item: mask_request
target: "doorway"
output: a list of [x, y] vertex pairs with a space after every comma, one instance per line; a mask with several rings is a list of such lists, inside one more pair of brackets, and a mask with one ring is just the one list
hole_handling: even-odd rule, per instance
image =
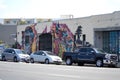
[[39, 50], [43, 50], [52, 51], [52, 37], [51, 33], [44, 33], [46, 34], [41, 34], [39, 37]]

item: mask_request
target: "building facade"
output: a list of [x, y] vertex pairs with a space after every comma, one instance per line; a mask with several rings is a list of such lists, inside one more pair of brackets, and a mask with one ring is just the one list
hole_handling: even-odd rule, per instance
[[[48, 19], [38, 18], [7, 18], [5, 19], [1, 19], [4, 25], [22, 25], [29, 24], [38, 23], [45, 22], [52, 21], [52, 19]], [[2, 24], [2, 23], [1, 22], [1, 24]]]
[[10, 18], [6, 19], [3, 19], [4, 22], [2, 23], [5, 25], [17, 25], [30, 24], [35, 23], [35, 20], [33, 19], [27, 19], [17, 18], [13, 19], [15, 18], [11, 19], [13, 18], [8, 19]]
[[[51, 29], [51, 27], [53, 24], [54, 23], [64, 24], [68, 26], [68, 27], [74, 36], [76, 32], [76, 31], [78, 27], [78, 26], [82, 26], [82, 34], [85, 34], [86, 36], [86, 41], [90, 43], [92, 46], [103, 49], [108, 52], [113, 53], [120, 53], [120, 11], [118, 11], [111, 13], [107, 14], [95, 15], [86, 17], [78, 18], [67, 19], [51, 21], [51, 20], [41, 22], [41, 19], [37, 21], [40, 21], [40, 23], [37, 23], [35, 27], [35, 29], [37, 32], [37, 37], [43, 32], [46, 27], [47, 27], [47, 31], [48, 33]], [[11, 44], [15, 42], [14, 38], [9, 37], [11, 36], [15, 36], [13, 35], [17, 34], [17, 39], [16, 39], [22, 46], [22, 34], [24, 30], [25, 32], [26, 28], [27, 27], [33, 25], [35, 22], [32, 23], [24, 25], [0, 25], [0, 39], [3, 40], [9, 44]], [[79, 38], [82, 39], [82, 36]]]
[[[61, 24], [66, 24], [69, 28], [71, 32], [72, 32], [74, 36], [76, 32], [76, 29], [79, 27], [77, 26], [82, 26], [82, 34], [85, 34], [86, 36], [86, 41], [90, 43], [92, 46], [103, 49], [108, 52], [111, 52], [120, 53], [120, 37], [119, 39], [120, 35], [120, 11], [117, 11], [112, 13], [106, 14], [96, 15], [80, 18], [66, 19], [62, 20], [58, 20], [54, 21], [55, 22]], [[52, 21], [48, 21], [50, 22], [46, 22], [38, 23], [35, 27], [35, 28], [38, 34], [41, 34], [47, 25], [47, 31], [50, 31], [50, 28], [53, 23], [54, 22]], [[21, 45], [22, 39], [22, 31], [25, 31], [25, 28], [31, 25], [21, 25], [17, 26], [17, 33], [20, 33], [18, 34], [17, 35], [17, 39], [20, 43]]]
[[3, 42], [3, 43], [8, 45], [11, 46], [14, 44], [15, 44], [15, 43], [17, 40], [16, 36], [17, 32], [17, 25], [2, 25], [1, 23], [0, 28], [0, 41]]

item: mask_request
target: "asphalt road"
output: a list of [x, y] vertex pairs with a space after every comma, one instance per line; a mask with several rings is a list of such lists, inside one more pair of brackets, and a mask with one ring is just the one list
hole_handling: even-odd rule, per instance
[[22, 63], [6, 62], [0, 62], [0, 80], [120, 80], [120, 68], [110, 68], [104, 67], [100, 68], [96, 67], [80, 66], [72, 66], [60, 65], [48, 64], [50, 65], [45, 64], [41, 64], [35, 63], [36, 64], [26, 63]]

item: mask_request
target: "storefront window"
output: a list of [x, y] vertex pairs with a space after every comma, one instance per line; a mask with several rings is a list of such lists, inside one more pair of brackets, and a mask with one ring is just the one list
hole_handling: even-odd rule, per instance
[[119, 46], [118, 50], [119, 54], [120, 54], [120, 32], [119, 30], [118, 37], [118, 41], [119, 43], [118, 48]]
[[103, 48], [106, 52], [114, 54], [117, 54], [119, 52], [120, 54], [120, 31], [104, 31], [103, 34]]
[[110, 51], [109, 46], [109, 32], [103, 32], [103, 47], [104, 51], [109, 52]]

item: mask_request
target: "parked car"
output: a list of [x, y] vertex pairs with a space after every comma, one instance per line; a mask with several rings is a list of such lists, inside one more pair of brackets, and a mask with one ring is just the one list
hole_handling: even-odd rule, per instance
[[57, 56], [51, 52], [49, 51], [45, 51], [39, 50], [41, 51], [37, 51], [31, 54], [30, 57], [30, 61], [31, 63], [38, 62], [44, 63], [47, 64], [51, 63], [60, 64], [62, 63], [62, 59], [58, 56]]
[[0, 45], [0, 60], [2, 60], [2, 59], [1, 55], [5, 48], [3, 45]]
[[29, 62], [30, 58], [30, 56], [23, 51], [23, 50], [11, 48], [6, 48], [1, 55], [2, 57], [3, 62], [4, 61], [9, 60], [11, 60], [15, 62], [24, 61], [25, 62]]
[[0, 54], [0, 60], [2, 60], [1, 53]]
[[78, 49], [73, 52], [64, 52], [63, 55], [63, 59], [66, 63], [66, 65], [72, 65], [72, 63], [78, 63], [79, 66], [82, 66], [86, 63], [92, 64], [96, 64], [97, 67], [101, 67], [105, 65], [103, 64], [112, 65], [116, 66], [117, 62], [117, 55], [115, 54], [111, 54], [107, 53], [102, 50], [96, 48], [86, 47], [82, 47]]

